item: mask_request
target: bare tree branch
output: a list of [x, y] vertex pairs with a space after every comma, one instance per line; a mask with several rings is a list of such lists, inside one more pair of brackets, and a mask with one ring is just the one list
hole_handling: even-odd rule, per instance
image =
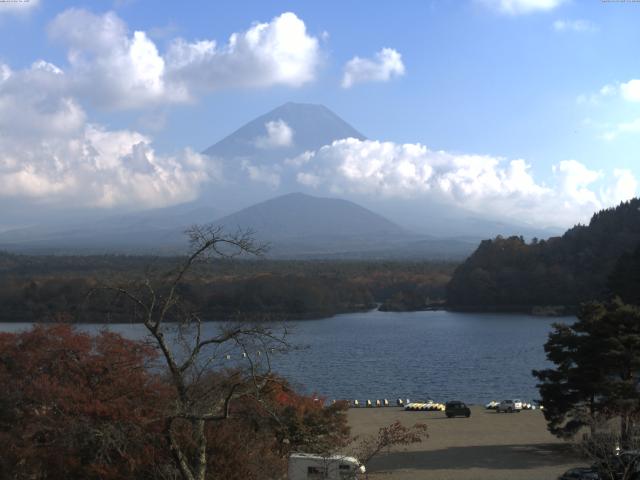
[[[207, 440], [205, 432], [207, 422], [218, 422], [231, 418], [233, 401], [241, 397], [252, 398], [262, 405], [261, 392], [269, 382], [271, 366], [270, 352], [287, 350], [286, 329], [280, 336], [264, 326], [237, 323], [211, 335], [205, 335], [205, 324], [199, 314], [190, 310], [179, 294], [181, 286], [195, 265], [210, 258], [233, 258], [243, 254], [262, 256], [266, 250], [266, 245], [255, 242], [253, 231], [240, 230], [228, 236], [221, 227], [213, 225], [195, 225], [186, 231], [190, 244], [190, 252], [177, 268], [165, 275], [153, 278], [148, 270], [144, 280], [128, 286], [109, 286], [99, 287], [129, 301], [133, 307], [132, 316], [141, 322], [148, 331], [152, 343], [160, 352], [177, 395], [171, 411], [167, 412], [164, 431], [177, 467], [183, 480], [204, 480], [207, 475]], [[243, 354], [243, 358], [234, 371], [225, 370], [221, 364], [215, 369], [214, 364], [219, 358], [219, 350]], [[190, 425], [188, 445], [184, 445], [183, 421]]]

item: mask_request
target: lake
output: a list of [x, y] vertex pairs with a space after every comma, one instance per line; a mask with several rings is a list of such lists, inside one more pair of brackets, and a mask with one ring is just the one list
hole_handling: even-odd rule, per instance
[[[481, 314], [438, 311], [399, 313], [373, 311], [364, 313], [344, 314], [324, 319], [295, 322], [289, 340], [297, 346], [306, 347], [286, 354], [276, 354], [273, 359], [274, 369], [307, 392], [315, 392], [330, 399], [388, 399], [393, 402], [399, 397], [420, 400], [430, 398], [440, 401], [459, 399], [472, 403], [485, 403], [492, 399], [515, 398], [531, 400], [539, 397], [530, 370], [547, 367], [543, 346], [554, 322], [571, 322], [572, 318], [547, 318], [516, 314]], [[145, 329], [140, 325], [120, 325], [109, 327], [131, 338], [141, 338]], [[11, 331], [27, 328], [27, 324], [0, 324], [0, 330]], [[101, 326], [83, 324], [82, 329], [97, 331]]]

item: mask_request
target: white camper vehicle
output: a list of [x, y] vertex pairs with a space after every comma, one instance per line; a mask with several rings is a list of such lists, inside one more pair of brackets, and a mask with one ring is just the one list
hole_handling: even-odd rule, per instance
[[356, 458], [347, 456], [333, 455], [326, 457], [314, 454], [298, 453], [294, 453], [289, 457], [288, 474], [288, 480], [360, 480], [365, 478], [365, 467]]

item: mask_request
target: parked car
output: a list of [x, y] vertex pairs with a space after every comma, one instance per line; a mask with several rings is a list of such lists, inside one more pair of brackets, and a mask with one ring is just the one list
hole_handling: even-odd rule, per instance
[[494, 400], [491, 401], [485, 405], [485, 408], [488, 409], [495, 410], [499, 404], [499, 402], [498, 402]]
[[496, 413], [506, 412], [507, 413], [520, 412], [522, 408], [522, 403], [518, 401], [510, 400], [502, 400], [496, 408]]
[[445, 408], [445, 413], [448, 418], [451, 418], [455, 416], [461, 416], [470, 417], [471, 412], [468, 406], [464, 403], [460, 401], [451, 401], [446, 403]]
[[578, 468], [573, 468], [567, 471], [558, 478], [558, 480], [600, 480], [601, 477], [595, 468], [582, 467]]

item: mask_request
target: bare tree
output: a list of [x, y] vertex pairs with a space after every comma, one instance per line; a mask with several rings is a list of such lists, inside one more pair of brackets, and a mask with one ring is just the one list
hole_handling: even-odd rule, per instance
[[585, 434], [578, 444], [579, 451], [595, 465], [602, 479], [619, 480], [630, 480], [640, 478], [640, 430], [634, 421], [623, 434], [613, 421], [602, 421], [596, 430]]
[[393, 447], [404, 446], [422, 442], [422, 440], [428, 438], [427, 425], [418, 422], [410, 427], [406, 427], [397, 420], [389, 425], [380, 428], [376, 435], [370, 435], [362, 437], [356, 437], [352, 439], [353, 445], [352, 450], [354, 456], [360, 460], [366, 466], [375, 457], [384, 452], [389, 452]]
[[190, 241], [190, 253], [175, 270], [156, 278], [147, 273], [144, 279], [124, 286], [108, 286], [102, 287], [127, 300], [131, 305], [132, 320], [144, 325], [154, 346], [159, 350], [175, 393], [175, 400], [164, 416], [164, 432], [180, 475], [185, 480], [204, 480], [207, 476], [208, 457], [206, 427], [208, 423], [223, 421], [231, 416], [233, 402], [240, 397], [250, 397], [261, 403], [261, 395], [267, 384], [271, 367], [270, 354], [288, 349], [285, 329], [278, 333], [262, 325], [237, 322], [227, 323], [213, 331], [179, 294], [194, 266], [209, 259], [242, 255], [262, 255], [266, 246], [255, 243], [252, 232], [242, 231], [229, 235], [219, 226], [194, 226], [187, 231]]

